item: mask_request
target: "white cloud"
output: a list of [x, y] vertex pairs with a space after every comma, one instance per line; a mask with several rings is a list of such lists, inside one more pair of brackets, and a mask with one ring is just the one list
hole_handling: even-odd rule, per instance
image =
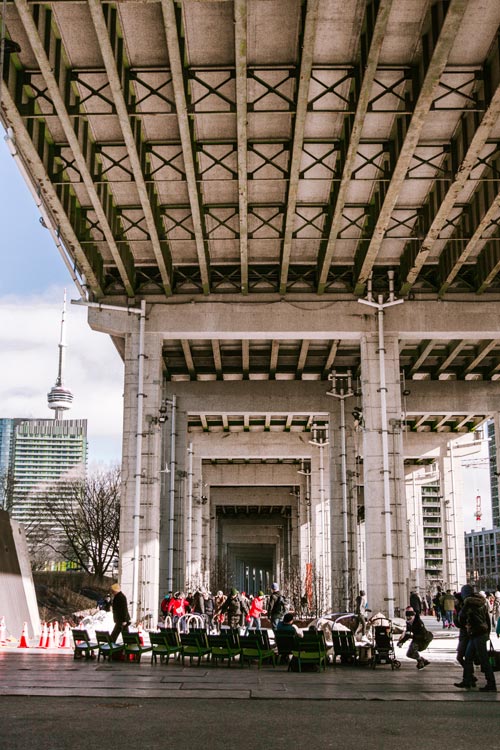
[[[63, 292], [62, 288], [53, 287], [41, 295], [0, 297], [0, 344], [2, 374], [0, 380], [0, 417], [17, 417], [49, 418], [54, 414], [47, 407], [47, 393], [55, 382], [58, 366], [58, 349]], [[85, 308], [72, 306], [69, 301], [74, 292], [69, 288], [66, 321], [66, 338], [64, 383], [74, 394], [73, 406], [66, 416], [88, 419], [90, 461], [116, 461], [120, 459], [123, 410], [123, 364], [109, 336], [91, 330], [87, 323], [87, 312]]]

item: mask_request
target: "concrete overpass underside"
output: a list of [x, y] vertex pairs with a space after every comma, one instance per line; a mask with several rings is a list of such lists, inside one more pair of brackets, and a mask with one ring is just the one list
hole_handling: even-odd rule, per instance
[[275, 578], [318, 589], [322, 608], [351, 609], [357, 588], [365, 585], [372, 608], [393, 612], [406, 604], [409, 590], [464, 582], [459, 452], [474, 450], [476, 430], [490, 417], [499, 428], [500, 330], [500, 147], [500, 6], [497, 0], [358, 0], [348, 3], [337, 0], [123, 0], [110, 4], [99, 0], [7, 1], [1, 75], [1, 116], [11, 151], [89, 313], [90, 326], [111, 335], [125, 362], [121, 578], [136, 617], [156, 619], [160, 589], [237, 584], [257, 588]]

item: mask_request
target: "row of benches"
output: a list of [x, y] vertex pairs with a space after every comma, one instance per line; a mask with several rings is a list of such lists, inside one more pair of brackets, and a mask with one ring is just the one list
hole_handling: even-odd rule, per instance
[[[328, 651], [323, 632], [315, 633], [306, 632], [302, 638], [292, 635], [275, 633], [275, 648], [270, 643], [267, 631], [255, 631], [252, 635], [240, 636], [237, 631], [229, 630], [219, 635], [210, 635], [204, 630], [194, 630], [186, 634], [179, 634], [175, 628], [167, 628], [156, 632], [148, 632], [150, 645], [143, 644], [138, 633], [123, 634], [123, 645], [112, 642], [109, 632], [96, 631], [96, 640], [92, 642], [86, 630], [73, 629], [74, 649], [74, 658], [91, 658], [97, 650], [97, 658], [109, 659], [122, 658], [139, 662], [143, 653], [151, 653], [151, 663], [156, 663], [159, 656], [161, 662], [169, 663], [170, 656], [182, 659], [183, 666], [187, 656], [191, 665], [196, 658], [198, 667], [203, 659], [211, 660], [214, 664], [226, 660], [228, 668], [238, 659], [241, 666], [256, 661], [259, 669], [264, 662], [268, 662], [275, 666], [277, 660], [288, 664], [289, 668], [295, 663], [299, 672], [305, 664], [313, 664], [325, 669], [328, 659]], [[343, 654], [336, 649], [333, 655], [335, 659], [338, 654], [344, 661]]]

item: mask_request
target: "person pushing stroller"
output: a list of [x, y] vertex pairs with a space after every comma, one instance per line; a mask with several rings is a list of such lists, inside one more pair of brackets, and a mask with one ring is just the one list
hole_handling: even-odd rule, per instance
[[429, 645], [433, 638], [433, 634], [426, 628], [420, 617], [411, 606], [405, 610], [406, 628], [404, 633], [398, 642], [398, 646], [402, 646], [405, 641], [412, 639], [406, 655], [408, 658], [416, 660], [416, 665], [417, 669], [422, 669], [427, 666], [430, 662], [421, 656], [419, 652], [425, 650]]

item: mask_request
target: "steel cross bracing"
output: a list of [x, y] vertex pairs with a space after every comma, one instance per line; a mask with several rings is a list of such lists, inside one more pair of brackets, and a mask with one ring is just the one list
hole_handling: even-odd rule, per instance
[[[499, 6], [497, 0], [407, 3], [402, 0], [376, 0], [342, 4], [328, 0], [266, 5], [249, 0], [221, 2], [71, 2], [7, 2], [6, 35], [19, 41], [22, 51], [5, 56], [2, 121], [12, 129], [19, 154], [81, 277], [85, 277], [92, 299], [125, 300], [143, 295], [155, 302], [189, 295], [306, 296], [345, 299], [364, 294], [370, 277], [374, 292], [387, 292], [387, 269], [395, 270], [396, 291], [408, 297], [498, 294], [500, 265], [500, 103]], [[490, 340], [467, 341], [445, 369], [439, 368], [451, 354], [426, 339], [406, 349], [405, 370], [419, 376], [427, 364], [429, 377], [498, 377], [499, 347]], [[327, 354], [312, 365], [310, 345], [297, 343], [296, 362], [285, 375], [328, 377]], [[211, 353], [211, 374], [219, 378], [228, 370], [224, 342], [218, 343]], [[252, 375], [253, 350], [247, 343], [241, 353], [241, 372]], [[281, 343], [263, 369], [280, 377]]]
[[[367, 3], [359, 44], [360, 66], [308, 62], [309, 91], [299, 94], [300, 60], [294, 65], [249, 63], [244, 46], [249, 3], [238, 3], [234, 64], [182, 64], [183, 88], [171, 65], [129, 65], [123, 53], [126, 41], [113, 6], [101, 3], [109, 20], [108, 35], [115, 62], [108, 53], [108, 66], [70, 66], [51, 11], [20, 1], [17, 10], [30, 27], [25, 10], [32, 5], [34, 19], [58, 69], [57, 76], [68, 116], [73, 117], [82, 153], [73, 154], [70, 143], [51, 143], [50, 176], [55, 185], [86, 183], [79, 168], [84, 156], [93, 185], [93, 210], [79, 205], [74, 213], [87, 217], [86, 252], [103, 256], [103, 267], [116, 292], [118, 277], [129, 294], [138, 263], [144, 264], [133, 241], [127, 242], [127, 228], [148, 227], [142, 241], [153, 244], [165, 283], [168, 264], [168, 223], [155, 202], [156, 186], [174, 177], [185, 182], [185, 143], [191, 141], [190, 216], [182, 220], [198, 225], [193, 229], [204, 290], [211, 277], [206, 263], [211, 253], [213, 231], [204, 226], [204, 214], [212, 210], [199, 191], [208, 179], [220, 180], [220, 169], [239, 184], [238, 222], [241, 274], [248, 277], [252, 237], [248, 230], [248, 179], [258, 179], [272, 162], [289, 192], [308, 180], [331, 182], [330, 198], [321, 214], [322, 237], [314, 236], [319, 260], [317, 282], [319, 291], [331, 290], [332, 271], [345, 278], [344, 269], [329, 258], [351, 221], [343, 208], [342, 193], [353, 180], [370, 180], [378, 192], [365, 207], [364, 230], [357, 238], [356, 266], [366, 253], [371, 258], [376, 241], [370, 228], [382, 226], [377, 211], [387, 214], [382, 238], [394, 238], [394, 225], [408, 229], [407, 243], [401, 257], [400, 287], [404, 293], [420, 279], [425, 283], [432, 271], [423, 267], [432, 247], [452, 222], [456, 229], [439, 252], [439, 278], [430, 286], [444, 293], [457, 278], [463, 289], [470, 288], [469, 273], [460, 271], [472, 254], [483, 248], [498, 208], [498, 196], [495, 192], [487, 205], [478, 197], [485, 182], [495, 180], [495, 169], [479, 147], [488, 141], [496, 116], [496, 48], [482, 65], [447, 65], [444, 36], [438, 60], [428, 44], [419, 74], [414, 63], [379, 65], [381, 42], [394, 3]], [[465, 112], [450, 143], [437, 144], [430, 155], [427, 143], [409, 144], [408, 136], [417, 111], [426, 67], [443, 71], [432, 91], [427, 91], [420, 109]], [[292, 114], [296, 132], [288, 142], [286, 158], [280, 162], [281, 151], [270, 157], [262, 148], [276, 140], [252, 144], [244, 127], [247, 114], [255, 112]], [[29, 65], [23, 72], [22, 99], [18, 99], [18, 110], [26, 123], [59, 115], [51, 94], [50, 75], [46, 81], [42, 69]], [[434, 180], [434, 188], [416, 217], [399, 219], [400, 207], [387, 208], [386, 191], [395, 193], [395, 169], [404, 148], [409, 163], [403, 180]], [[279, 277], [288, 279], [282, 293], [296, 288], [286, 258], [303, 235], [295, 226], [305, 219], [303, 208], [286, 197], [275, 209], [287, 217], [280, 229], [281, 260]], [[149, 116], [176, 115], [174, 80], [185, 107], [184, 141], [155, 143], [141, 133], [141, 120]], [[200, 113], [219, 118], [229, 113], [236, 115], [239, 131], [237, 140], [225, 140], [228, 152], [217, 155], [217, 143], [192, 138], [193, 124]], [[303, 138], [295, 160], [292, 151], [301, 141], [297, 125], [304, 129], [303, 102], [308, 113], [342, 114], [349, 129], [331, 141]], [[126, 180], [141, 186], [143, 212], [150, 218], [122, 224], [123, 211], [117, 211], [111, 185]], [[379, 150], [369, 154], [371, 143], [361, 137], [364, 113], [397, 114], [393, 137], [379, 142]], [[128, 133], [129, 146], [93, 140], [87, 121], [117, 115], [121, 107], [121, 123]], [[446, 45], [463, 14], [463, 7], [453, 2], [446, 14], [439, 3], [433, 6], [432, 28], [424, 35], [438, 46], [449, 16]], [[476, 288], [480, 291], [494, 285], [498, 263], [496, 244], [490, 241], [480, 257]], [[460, 203], [462, 219], [448, 217], [457, 206], [456, 196], [474, 167], [476, 189], [468, 203]], [[483, 214], [464, 232], [470, 205], [482, 202]], [[117, 101], [110, 88], [113, 69], [122, 83]], [[97, 235], [107, 248], [89, 248], [96, 223], [101, 227]], [[304, 34], [308, 12], [314, 20], [314, 6], [310, 4], [299, 27]], [[248, 156], [253, 149], [263, 160], [251, 167]], [[314, 264], [308, 261], [301, 276], [310, 276]], [[349, 292], [357, 279], [353, 275], [342, 288]], [[141, 170], [131, 168], [130, 155], [140, 161]], [[130, 150], [130, 131], [141, 146]], [[255, 83], [251, 96], [245, 90], [244, 81]], [[422, 169], [433, 164], [435, 169], [423, 176]], [[153, 193], [145, 199], [144, 190], [151, 184]], [[95, 191], [108, 222], [96, 204]], [[376, 256], [370, 269], [377, 275]], [[322, 141], [322, 153], [313, 150]], [[119, 277], [111, 270], [115, 260]], [[101, 31], [101, 48], [106, 40]]]

